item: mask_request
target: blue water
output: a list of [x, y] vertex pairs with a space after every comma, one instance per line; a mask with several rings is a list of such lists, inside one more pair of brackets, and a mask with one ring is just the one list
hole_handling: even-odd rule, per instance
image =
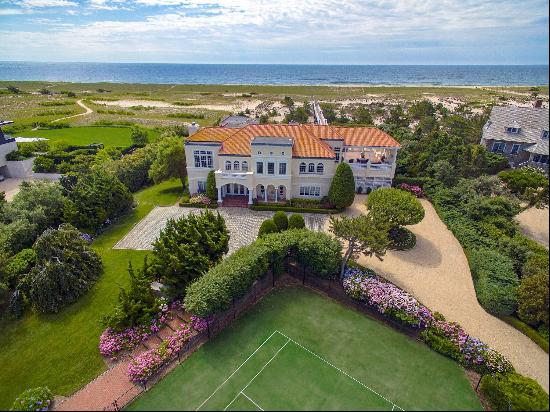
[[28, 80], [82, 82], [147, 83], [174, 84], [270, 84], [303, 85], [365, 84], [374, 85], [489, 85], [493, 86], [528, 85], [549, 85], [549, 65], [501, 66], [450, 65], [448, 66], [374, 65], [367, 66], [355, 65], [271, 65], [173, 64], [107, 63], [49, 63], [27, 62], [0, 62], [0, 80]]

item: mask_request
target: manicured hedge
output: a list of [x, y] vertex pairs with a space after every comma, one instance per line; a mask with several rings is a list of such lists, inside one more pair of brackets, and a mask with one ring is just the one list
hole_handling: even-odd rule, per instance
[[302, 208], [289, 206], [267, 205], [251, 205], [249, 209], [256, 211], [279, 211], [299, 213], [327, 214], [332, 214], [339, 213], [343, 210], [339, 209], [313, 208]]
[[218, 208], [218, 205], [215, 203], [208, 205], [207, 205], [200, 203], [180, 202], [179, 205], [180, 207], [199, 208], [210, 209], [214, 209]]
[[251, 287], [255, 280], [267, 274], [270, 267], [275, 262], [280, 265], [285, 257], [291, 255], [302, 265], [310, 270], [313, 274], [322, 278], [329, 278], [338, 273], [341, 260], [341, 244], [327, 234], [305, 230], [294, 230], [267, 235], [251, 244], [238, 250], [219, 264], [211, 269], [202, 277], [188, 287], [184, 303], [186, 310], [199, 317], [205, 317], [226, 310], [231, 307], [232, 301], [244, 295]]
[[481, 249], [469, 251], [468, 256], [478, 300], [483, 307], [488, 311], [496, 315], [510, 315], [515, 312], [517, 305], [517, 289], [519, 285], [519, 281], [513, 267], [512, 261], [507, 257], [494, 250], [479, 248]]
[[514, 373], [485, 375], [481, 382], [481, 390], [491, 405], [492, 409], [500, 411], [544, 411], [549, 409], [549, 400], [548, 396], [540, 385], [533, 379]]

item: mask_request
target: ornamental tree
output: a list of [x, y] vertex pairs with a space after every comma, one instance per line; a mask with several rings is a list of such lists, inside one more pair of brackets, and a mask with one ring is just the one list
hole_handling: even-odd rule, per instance
[[156, 146], [156, 152], [154, 160], [149, 171], [149, 177], [156, 183], [172, 178], [179, 178], [182, 184], [182, 187], [185, 187], [186, 179], [187, 176], [185, 151], [183, 145], [182, 137], [171, 135], [163, 138]]
[[337, 168], [332, 180], [328, 195], [331, 204], [339, 208], [345, 208], [351, 206], [353, 203], [355, 195], [355, 183], [351, 167], [346, 163], [340, 163]]
[[61, 224], [58, 229], [47, 229], [35, 242], [33, 249], [36, 254], [36, 265], [20, 284], [21, 289], [26, 292], [34, 310], [38, 312], [57, 312], [66, 305], [73, 303], [90, 289], [103, 270], [100, 256], [95, 252], [83, 238], [82, 233], [69, 224]]
[[151, 265], [151, 272], [166, 285], [170, 294], [175, 297], [184, 296], [186, 286], [199, 277], [219, 261], [228, 250], [229, 234], [223, 218], [219, 213], [215, 214], [210, 211], [206, 211], [200, 214], [191, 214], [176, 220], [169, 220], [165, 228], [153, 245], [154, 249]]
[[215, 174], [214, 170], [211, 170], [208, 174], [206, 184], [206, 195], [212, 202], [216, 202], [217, 200], [217, 194], [216, 185]]
[[369, 195], [366, 204], [370, 214], [375, 220], [388, 221], [390, 229], [395, 229], [407, 225], [411, 225], [419, 223], [424, 217], [425, 212], [419, 200], [409, 192], [400, 189], [390, 188], [382, 188], [374, 191]]
[[370, 256], [376, 256], [380, 261], [385, 254], [390, 242], [388, 236], [389, 226], [387, 221], [374, 218], [371, 214], [351, 218], [344, 216], [337, 218], [331, 217], [330, 222], [330, 231], [339, 239], [346, 242], [347, 246], [342, 262], [341, 267], [340, 274], [343, 275], [348, 263], [351, 258], [357, 259], [361, 253]]
[[145, 146], [148, 142], [148, 131], [143, 128], [137, 125], [134, 125], [131, 130], [131, 139], [132, 143], [136, 146], [141, 147]]

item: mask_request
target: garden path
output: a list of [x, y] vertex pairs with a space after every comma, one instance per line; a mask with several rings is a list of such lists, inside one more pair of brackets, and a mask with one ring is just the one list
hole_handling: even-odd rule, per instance
[[81, 107], [85, 109], [85, 112], [70, 116], [64, 117], [52, 121], [49, 123], [55, 123], [64, 120], [76, 117], [88, 115], [94, 112], [93, 111], [93, 110], [85, 105], [82, 100], [78, 100], [76, 103]]
[[548, 248], [549, 246], [549, 208], [540, 209], [533, 207], [530, 208], [525, 210], [516, 216], [516, 219], [520, 226], [521, 231], [527, 236]]
[[[461, 324], [468, 333], [479, 338], [507, 357], [518, 371], [537, 380], [548, 393], [549, 386], [549, 356], [529, 338], [514, 328], [486, 312], [478, 303], [467, 259], [459, 242], [440, 219], [431, 203], [422, 199], [421, 201], [426, 213], [423, 221], [409, 228], [417, 235], [417, 245], [410, 251], [389, 251], [383, 261], [363, 256], [359, 259], [360, 263], [372, 268], [388, 279], [409, 292], [426, 306], [445, 315], [447, 319]], [[358, 196], [354, 205], [347, 214], [364, 213], [365, 196]]]

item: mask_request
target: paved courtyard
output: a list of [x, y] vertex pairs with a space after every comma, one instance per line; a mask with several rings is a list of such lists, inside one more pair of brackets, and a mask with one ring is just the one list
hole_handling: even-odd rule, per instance
[[[188, 208], [175, 206], [156, 207], [116, 244], [114, 248], [119, 249], [152, 250], [152, 245], [157, 238], [169, 219], [177, 219], [190, 213], [199, 213], [205, 209]], [[254, 211], [248, 209], [223, 207], [217, 210], [224, 219], [230, 233], [229, 254], [240, 248], [253, 242], [257, 237], [260, 225], [264, 220], [273, 216], [274, 212]], [[328, 215], [318, 214], [302, 214], [307, 227], [312, 230], [322, 231], [329, 219]]]

